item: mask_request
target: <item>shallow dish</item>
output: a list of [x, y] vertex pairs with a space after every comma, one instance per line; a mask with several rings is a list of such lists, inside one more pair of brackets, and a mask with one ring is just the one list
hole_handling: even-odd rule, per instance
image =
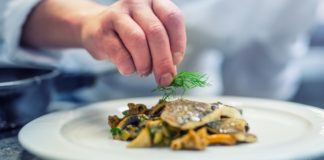
[[212, 98], [186, 97], [189, 99], [207, 102], [212, 102], [219, 101], [236, 106], [243, 109], [243, 116], [248, 122], [250, 126], [251, 132], [258, 136], [258, 142], [250, 144], [243, 144], [235, 146], [211, 146], [203, 151], [173, 151], [167, 148], [130, 149], [126, 147], [127, 142], [113, 140], [109, 132], [109, 128], [107, 124], [107, 116], [113, 114], [122, 115], [122, 113], [127, 107], [127, 102], [142, 103], [149, 105], [154, 105], [158, 100], [157, 96], [149, 98], [124, 99], [93, 104], [79, 109], [49, 114], [35, 120], [23, 127], [19, 134], [19, 140], [23, 147], [32, 153], [42, 158], [49, 159], [116, 159], [120, 160], [127, 159], [155, 160], [164, 159], [184, 159], [188, 160], [195, 159], [280, 159], [293, 159], [317, 157], [324, 154], [324, 111], [317, 108], [300, 104], [262, 99], [231, 97], [216, 97]]

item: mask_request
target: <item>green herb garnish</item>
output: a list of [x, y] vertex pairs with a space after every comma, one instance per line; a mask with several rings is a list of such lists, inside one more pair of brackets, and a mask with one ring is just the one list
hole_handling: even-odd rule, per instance
[[198, 72], [190, 72], [184, 71], [179, 73], [178, 73], [172, 82], [169, 86], [163, 87], [159, 86], [152, 91], [155, 92], [162, 92], [163, 94], [162, 100], [166, 100], [170, 98], [171, 96], [175, 96], [177, 94], [177, 90], [179, 89], [182, 90], [182, 97], [186, 92], [187, 90], [192, 89], [198, 87], [205, 87], [211, 85], [208, 83], [208, 79], [206, 75]]
[[120, 128], [116, 127], [113, 128], [112, 127], [110, 131], [113, 136], [120, 135], [122, 132]]

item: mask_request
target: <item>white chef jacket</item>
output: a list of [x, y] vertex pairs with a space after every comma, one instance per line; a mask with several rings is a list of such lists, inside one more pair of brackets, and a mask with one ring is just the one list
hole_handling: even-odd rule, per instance
[[[300, 76], [298, 62], [303, 56], [307, 50], [307, 33], [313, 21], [317, 0], [218, 0], [176, 0], [174, 1], [185, 14], [188, 37], [188, 49], [183, 63], [179, 66], [179, 70], [199, 71], [207, 74], [212, 84], [210, 88], [194, 90], [191, 94], [212, 96], [220, 94], [288, 99], [296, 92]], [[22, 27], [29, 13], [42, 0], [0, 0], [0, 65], [39, 66], [54, 66], [64, 70], [76, 72], [100, 72], [115, 69], [113, 65], [106, 61], [96, 61], [85, 51], [81, 49], [58, 50], [35, 50], [22, 48], [19, 44]], [[120, 86], [132, 88], [154, 87], [154, 81], [152, 77], [145, 79], [135, 77], [119, 78]], [[101, 0], [102, 3], [110, 4], [112, 0]]]

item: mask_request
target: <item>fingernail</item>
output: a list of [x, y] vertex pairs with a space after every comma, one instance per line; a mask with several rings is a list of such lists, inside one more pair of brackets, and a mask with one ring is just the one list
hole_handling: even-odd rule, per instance
[[171, 81], [172, 83], [173, 77], [170, 73], [165, 73], [167, 74], [162, 75], [159, 81], [159, 84], [162, 86], [166, 86], [170, 85]]
[[180, 52], [175, 52], [173, 55], [173, 61], [174, 65], [176, 65], [180, 63], [183, 59], [183, 54]]
[[124, 76], [129, 76], [133, 73], [132, 72], [128, 72], [121, 70], [119, 70], [120, 74]]
[[118, 70], [120, 73], [121, 74], [124, 76], [129, 76], [133, 74], [134, 72], [134, 71], [133, 67], [129, 66], [122, 68], [118, 68]]
[[146, 77], [152, 72], [150, 71], [143, 71], [145, 72], [141, 72], [140, 75], [142, 77]]
[[147, 74], [140, 74], [140, 77], [147, 77], [149, 75]]
[[140, 77], [148, 77], [148, 74], [140, 74]]

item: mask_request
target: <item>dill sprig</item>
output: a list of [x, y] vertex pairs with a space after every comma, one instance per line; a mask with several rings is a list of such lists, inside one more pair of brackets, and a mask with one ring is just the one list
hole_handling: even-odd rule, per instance
[[198, 72], [190, 72], [184, 71], [177, 74], [174, 79], [169, 86], [163, 87], [159, 86], [152, 91], [155, 92], [162, 92], [163, 94], [162, 100], [166, 100], [170, 98], [171, 96], [175, 96], [177, 94], [177, 90], [179, 89], [182, 90], [182, 96], [190, 89], [192, 89], [198, 87], [205, 87], [211, 84], [208, 83], [208, 77], [204, 74], [202, 74]]

